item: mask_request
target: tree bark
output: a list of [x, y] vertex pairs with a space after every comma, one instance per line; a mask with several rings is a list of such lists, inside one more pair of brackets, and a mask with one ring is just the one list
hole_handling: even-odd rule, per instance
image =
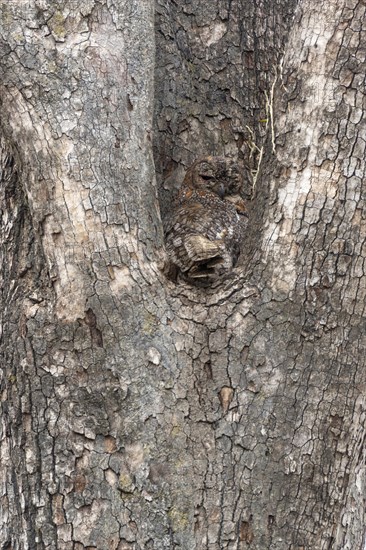
[[[139, 549], [361, 550], [364, 536], [365, 450], [365, 206], [365, 116], [365, 3], [331, 0], [326, 5], [310, 0], [296, 2], [194, 1], [177, 2], [136, 0], [113, 2], [33, 1], [24, 4], [1, 1], [1, 107], [0, 178], [1, 330], [0, 549]], [[256, 183], [248, 182], [250, 224], [238, 267], [225, 282], [206, 289], [171, 282], [162, 274], [165, 259], [161, 217], [168, 217], [172, 196], [189, 164], [201, 154], [226, 154], [245, 159]]]

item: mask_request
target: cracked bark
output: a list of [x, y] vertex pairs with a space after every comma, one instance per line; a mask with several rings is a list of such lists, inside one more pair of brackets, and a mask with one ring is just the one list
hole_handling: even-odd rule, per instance
[[[365, 3], [350, 0], [346, 2], [302, 0], [295, 10], [294, 2], [174, 1], [84, 2], [1, 2], [1, 183], [0, 194], [1, 314], [0, 549], [181, 549], [361, 550], [364, 529], [365, 459], [365, 272], [365, 150]], [[170, 194], [193, 158], [206, 153], [247, 155], [246, 143], [252, 135], [265, 153], [250, 210], [250, 228], [235, 275], [214, 289], [198, 289], [167, 281], [159, 270], [164, 260], [159, 200], [163, 217], [169, 215]], [[264, 106], [275, 76], [275, 152]]]

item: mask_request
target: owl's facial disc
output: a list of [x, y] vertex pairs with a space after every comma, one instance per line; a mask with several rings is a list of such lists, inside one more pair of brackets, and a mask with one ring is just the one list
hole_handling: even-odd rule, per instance
[[197, 173], [199, 177], [207, 179], [214, 178], [215, 176], [214, 170], [213, 170], [212, 166], [211, 166], [206, 163], [201, 163], [197, 168]]
[[199, 185], [207, 189], [214, 190], [215, 187], [217, 183], [215, 175], [213, 174], [211, 170], [209, 171], [201, 171], [198, 173], [197, 184], [199, 181]]

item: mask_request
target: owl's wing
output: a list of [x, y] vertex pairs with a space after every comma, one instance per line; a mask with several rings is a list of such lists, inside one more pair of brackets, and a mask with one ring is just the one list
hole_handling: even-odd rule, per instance
[[212, 241], [205, 237], [201, 235], [197, 234], [196, 235], [192, 234], [193, 235], [187, 235], [183, 240], [183, 245], [187, 252], [189, 258], [194, 262], [206, 260], [213, 258], [222, 252], [224, 245], [223, 241], [220, 239]]

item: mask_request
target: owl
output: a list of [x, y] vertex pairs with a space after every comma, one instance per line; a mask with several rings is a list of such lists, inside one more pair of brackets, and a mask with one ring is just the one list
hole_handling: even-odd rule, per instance
[[237, 262], [240, 252], [240, 246], [245, 225], [243, 221], [246, 214], [244, 201], [240, 194], [243, 182], [240, 168], [236, 162], [228, 158], [211, 156], [197, 160], [188, 170], [178, 195], [170, 218], [165, 224], [166, 249], [172, 264], [181, 276], [190, 283], [208, 284], [223, 277], [231, 271]]

